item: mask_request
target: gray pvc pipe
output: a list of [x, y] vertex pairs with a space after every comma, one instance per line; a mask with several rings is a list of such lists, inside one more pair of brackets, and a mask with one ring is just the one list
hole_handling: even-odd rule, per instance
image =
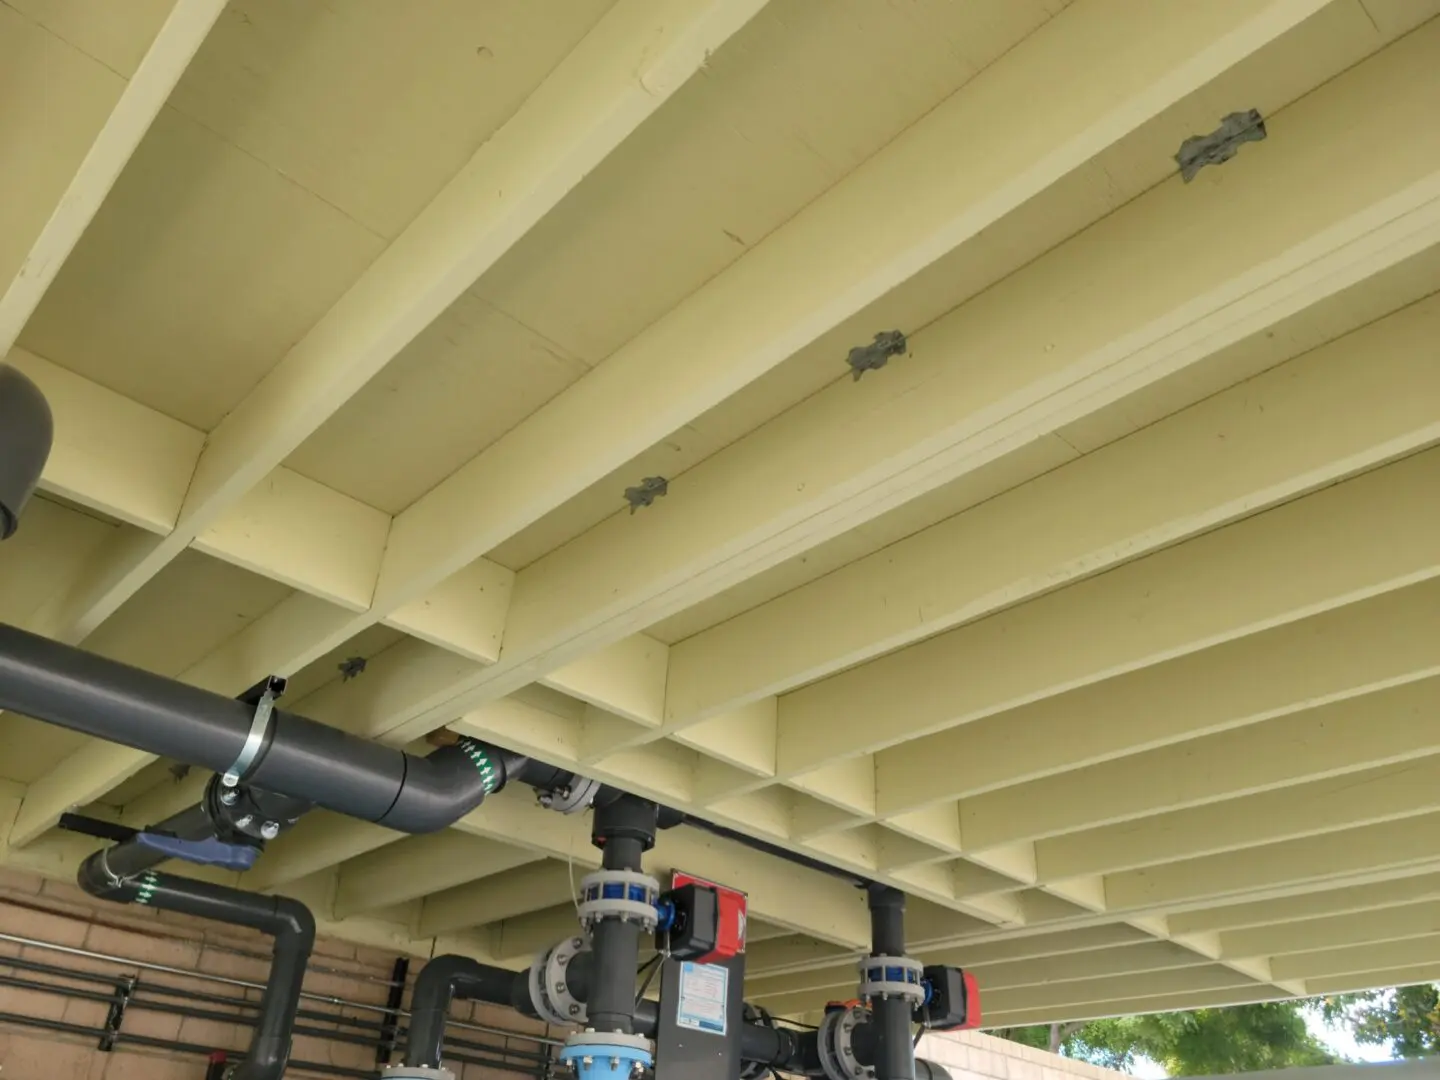
[[[236, 762], [251, 730], [255, 710], [247, 704], [89, 653], [0, 623], [0, 708], [222, 773]], [[524, 762], [521, 758], [471, 742], [442, 748], [424, 758], [363, 739], [296, 714], [275, 710], [259, 760], [246, 775], [247, 784], [299, 798], [334, 811], [411, 833], [431, 832], [451, 824], [479, 805], [496, 779], [486, 780], [473, 754], [493, 755], [496, 774], [503, 782], [507, 761]]]
[[8, 538], [15, 532], [21, 515], [39, 480], [51, 449], [53, 437], [52, 415], [44, 396], [29, 378], [11, 366], [0, 363], [0, 539]]

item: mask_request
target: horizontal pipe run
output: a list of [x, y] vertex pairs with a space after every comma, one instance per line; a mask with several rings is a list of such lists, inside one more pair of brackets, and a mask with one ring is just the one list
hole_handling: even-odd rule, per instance
[[[7, 1012], [0, 1012], [0, 1023], [33, 1028], [60, 1034], [67, 1034], [97, 1040], [107, 1034], [104, 1029], [58, 1020]], [[117, 1047], [127, 1045], [209, 1057], [216, 1048], [191, 1043], [143, 1036], [121, 1032], [113, 1037]], [[373, 1080], [373, 1073], [327, 1064], [329, 1063], [291, 1062], [292, 1070], [368, 1080]]]
[[[109, 962], [140, 970], [172, 975], [250, 990], [264, 990], [265, 985], [261, 983], [112, 955], [8, 933], [0, 931], [0, 941], [88, 959]], [[537, 1044], [557, 1047], [563, 1045], [563, 1040], [531, 1035], [466, 1021], [449, 1020], [449, 1028], [512, 1038]], [[386, 1006], [350, 1000], [334, 996], [302, 991], [301, 998], [313, 1002], [377, 1013], [387, 1012]], [[400, 1010], [401, 1017], [410, 1018], [410, 1011]], [[74, 977], [83, 977], [77, 972]]]
[[[126, 1009], [214, 1020], [238, 1026], [253, 1027], [258, 1020], [253, 1014], [261, 1008], [260, 1003], [245, 998], [208, 994], [150, 982], [134, 983]], [[124, 977], [70, 969], [18, 957], [6, 957], [1, 966], [108, 987], [105, 991], [81, 989], [0, 973], [0, 985], [77, 999], [108, 1003], [114, 1001], [114, 991], [129, 982]], [[357, 1033], [337, 1032], [324, 1027], [296, 1024], [294, 1033], [373, 1047], [380, 1044], [379, 1020], [369, 1021], [336, 1013], [301, 1008], [296, 1010], [296, 1019], [312, 1021], [316, 1024], [358, 1029]], [[546, 1052], [514, 1048], [454, 1038], [447, 1040], [451, 1048], [477, 1050], [523, 1061], [538, 1063], [550, 1059]], [[184, 999], [228, 1007], [238, 1011], [233, 1014], [152, 1000], [152, 997]], [[529, 1044], [533, 1037], [518, 1032], [495, 1032]]]
[[[239, 760], [251, 734], [256, 712], [253, 706], [0, 623], [0, 708], [223, 774]], [[421, 758], [279, 709], [272, 711], [258, 756], [243, 778], [254, 787], [306, 800], [320, 807], [413, 834], [438, 830], [461, 818], [504, 782], [506, 761], [523, 764], [523, 758], [494, 751], [495, 758], [483, 761], [471, 752], [480, 744], [464, 740]]]
[[[272, 711], [258, 757], [243, 778], [250, 786], [301, 799], [326, 809], [410, 833], [431, 832], [450, 825], [480, 805], [486, 795], [513, 779], [543, 790], [569, 784], [576, 774], [464, 738], [422, 758], [279, 709]], [[253, 731], [256, 710], [253, 706], [0, 623], [0, 708], [223, 774], [239, 760]], [[671, 827], [681, 821], [778, 858], [864, 886], [868, 880], [728, 828], [666, 808], [661, 813], [660, 827]], [[604, 784], [594, 796], [597, 809], [627, 794]]]

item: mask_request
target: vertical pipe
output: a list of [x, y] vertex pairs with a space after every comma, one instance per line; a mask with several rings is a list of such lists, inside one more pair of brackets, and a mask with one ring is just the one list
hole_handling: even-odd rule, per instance
[[[618, 918], [601, 918], [591, 930], [594, 967], [587, 1010], [587, 1026], [596, 1032], [635, 1034], [636, 984], [641, 928], [638, 923]], [[642, 854], [653, 845], [659, 810], [655, 803], [626, 794], [596, 808], [592, 840], [602, 851], [602, 865], [605, 870], [642, 871]]]
[[[916, 1080], [914, 1049], [911, 1032], [911, 1003], [902, 997], [886, 996], [872, 1002], [871, 1009], [876, 1030], [875, 1061], [876, 1080]], [[871, 918], [873, 956], [903, 957], [905, 948], [904, 923], [905, 895], [896, 888], [872, 883], [867, 889]]]
[[391, 987], [387, 997], [386, 1007], [381, 1026], [380, 1041], [376, 1051], [376, 1067], [383, 1067], [390, 1064], [391, 1057], [397, 1045], [399, 1020], [409, 969], [409, 957], [401, 956], [396, 959], [391, 971]]

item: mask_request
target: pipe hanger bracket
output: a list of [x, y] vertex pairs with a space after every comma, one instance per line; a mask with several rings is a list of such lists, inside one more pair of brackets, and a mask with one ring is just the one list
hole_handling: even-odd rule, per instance
[[257, 700], [250, 730], [236, 760], [221, 776], [222, 785], [228, 788], [235, 788], [255, 764], [265, 744], [272, 722], [275, 702], [285, 691], [286, 679], [276, 676], [271, 676], [259, 686], [260, 693]]

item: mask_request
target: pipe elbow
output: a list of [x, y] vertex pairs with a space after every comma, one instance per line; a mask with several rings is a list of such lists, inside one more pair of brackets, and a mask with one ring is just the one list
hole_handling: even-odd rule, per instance
[[274, 897], [274, 912], [277, 923], [275, 937], [283, 936], [293, 941], [307, 954], [312, 950], [317, 930], [315, 919], [309, 908], [299, 901], [286, 897]]
[[443, 954], [426, 962], [416, 979], [414, 990], [414, 1001], [428, 1004], [444, 995], [447, 1004], [456, 983], [480, 968], [479, 962], [460, 954]]
[[472, 740], [460, 744], [443, 747], [423, 758], [405, 755], [405, 772], [393, 803], [377, 823], [404, 833], [420, 834], [438, 831], [449, 826], [480, 805], [488, 795], [504, 784], [504, 765], [490, 756], [489, 748]]
[[79, 866], [76, 877], [77, 885], [86, 893], [96, 898], [125, 903], [134, 898], [125, 894], [125, 883], [115, 878], [108, 869], [105, 862], [106, 848], [89, 855]]

